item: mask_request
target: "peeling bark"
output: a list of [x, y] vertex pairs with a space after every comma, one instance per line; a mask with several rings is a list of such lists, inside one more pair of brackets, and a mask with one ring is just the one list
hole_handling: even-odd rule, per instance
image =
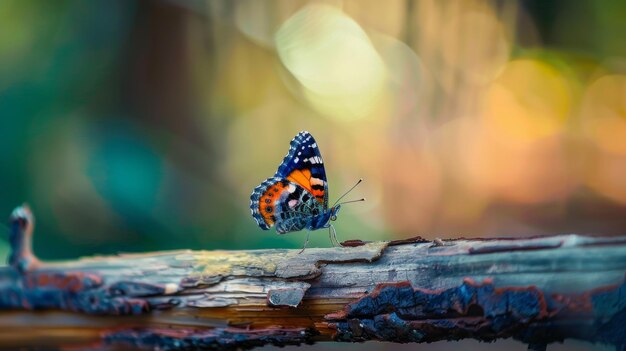
[[295, 250], [213, 251], [175, 251], [87, 258], [66, 262], [40, 262], [29, 248], [34, 219], [27, 207], [19, 207], [11, 216], [11, 241], [13, 250], [8, 267], [0, 268], [0, 347], [50, 345], [130, 345], [141, 348], [182, 349], [244, 348], [267, 344], [285, 345], [334, 340], [350, 341], [382, 340], [396, 342], [425, 342], [471, 338], [487, 341], [512, 337], [529, 344], [530, 349], [540, 349], [551, 343], [571, 338], [623, 347], [626, 343], [626, 237], [591, 237], [571, 235], [517, 239], [463, 239], [431, 242], [420, 238], [388, 242], [345, 241], [343, 248]]

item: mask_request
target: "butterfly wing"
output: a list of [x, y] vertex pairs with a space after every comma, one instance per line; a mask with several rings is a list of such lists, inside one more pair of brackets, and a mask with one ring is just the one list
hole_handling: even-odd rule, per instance
[[302, 131], [296, 135], [290, 144], [290, 149], [276, 172], [275, 177], [283, 178], [299, 185], [313, 195], [318, 202], [323, 206], [323, 210], [328, 208], [328, 188], [326, 175], [322, 157], [316, 142], [312, 135], [306, 131]]
[[277, 232], [281, 234], [304, 229], [309, 223], [312, 217], [323, 212], [324, 209], [318, 200], [304, 188], [298, 184], [280, 177], [273, 177], [266, 180], [255, 188], [251, 196], [251, 204], [250, 206], [253, 217], [262, 229], [267, 230], [275, 225]]

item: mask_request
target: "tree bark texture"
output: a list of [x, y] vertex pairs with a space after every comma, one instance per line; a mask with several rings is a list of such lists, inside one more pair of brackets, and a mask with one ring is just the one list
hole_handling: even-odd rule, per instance
[[0, 346], [117, 346], [151, 349], [210, 349], [245, 348], [268, 344], [285, 345], [322, 341], [355, 342], [374, 340], [408, 343], [418, 343], [469, 338], [488, 341], [511, 337], [528, 344], [531, 349], [545, 349], [546, 345], [570, 338], [613, 345], [620, 349], [626, 346], [626, 237], [597, 237], [570, 235], [513, 239], [464, 239], [427, 241], [421, 238], [387, 242], [344, 241], [344, 247], [299, 250], [199, 251], [187, 250], [86, 258], [65, 262], [40, 262], [30, 250], [34, 219], [28, 207], [22, 205], [11, 214], [11, 242], [13, 251], [7, 267], [0, 268]]

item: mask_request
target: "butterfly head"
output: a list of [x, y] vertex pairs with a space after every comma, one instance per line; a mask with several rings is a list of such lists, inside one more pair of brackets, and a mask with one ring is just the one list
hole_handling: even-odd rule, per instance
[[341, 207], [341, 205], [336, 205], [330, 209], [330, 220], [333, 221], [337, 220], [337, 215]]

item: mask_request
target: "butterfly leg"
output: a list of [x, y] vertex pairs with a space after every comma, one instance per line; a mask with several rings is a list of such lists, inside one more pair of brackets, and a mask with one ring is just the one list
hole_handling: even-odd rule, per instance
[[307, 230], [307, 233], [305, 242], [302, 249], [297, 253], [300, 254], [303, 252], [304, 252], [305, 248], [306, 248], [309, 241], [310, 231]]
[[339, 242], [336, 235], [336, 231], [333, 225], [330, 225], [329, 228], [329, 238], [333, 246], [342, 247], [342, 246]]

